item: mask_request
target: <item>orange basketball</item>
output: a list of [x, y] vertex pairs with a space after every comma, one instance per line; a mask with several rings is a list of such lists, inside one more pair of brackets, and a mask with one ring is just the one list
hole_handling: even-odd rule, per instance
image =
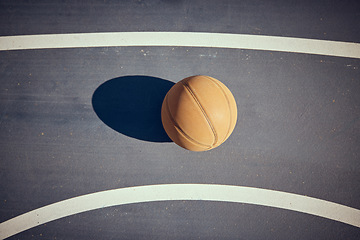
[[236, 124], [237, 116], [237, 109], [235, 100], [229, 89], [222, 83], [218, 80], [208, 76], [199, 75], [186, 78], [175, 84], [169, 91], [165, 97], [162, 105], [161, 116], [164, 128], [168, 135], [175, 143], [184, 148], [193, 151], [204, 151], [212, 149], [223, 143], [231, 134]]

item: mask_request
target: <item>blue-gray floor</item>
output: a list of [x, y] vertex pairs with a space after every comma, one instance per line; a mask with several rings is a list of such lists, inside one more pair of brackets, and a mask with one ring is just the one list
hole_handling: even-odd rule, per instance
[[[356, 59], [302, 54], [233, 49], [176, 47], [110, 47], [95, 48], [1, 51], [0, 57], [0, 223], [26, 212], [55, 202], [89, 193], [124, 187], [166, 183], [208, 183], [247, 186], [283, 191], [314, 197], [360, 209], [360, 60]], [[355, 42], [360, 42], [360, 4], [356, 1], [230, 1], [86, 1], [42, 1], [0, 1], [0, 36], [8, 35], [137, 31], [171, 31], [241, 33]], [[9, 239], [360, 239], [360, 229], [338, 222], [306, 214], [255, 205], [198, 201], [169, 201], [127, 205], [92, 211], [54, 221], [18, 234]], [[222, 81], [232, 92], [238, 105], [238, 122], [233, 134], [222, 146], [207, 152], [195, 153], [184, 150], [169, 141], [157, 127], [146, 132], [148, 121], [139, 120], [139, 112], [134, 110], [142, 106], [144, 115], [154, 122], [158, 120], [159, 97], [174, 83], [186, 77], [198, 74], [209, 75]], [[123, 102], [116, 114], [110, 114], [117, 106], [112, 105], [112, 99]], [[140, 122], [131, 122], [130, 115]], [[126, 114], [127, 119], [121, 118], [121, 114]], [[104, 108], [103, 102], [111, 104]]]

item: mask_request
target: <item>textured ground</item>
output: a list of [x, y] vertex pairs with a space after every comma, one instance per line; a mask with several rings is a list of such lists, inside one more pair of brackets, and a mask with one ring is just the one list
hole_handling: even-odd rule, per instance
[[[107, 48], [86, 48], [0, 51], [0, 222], [48, 204], [89, 193], [117, 188], [164, 183], [210, 183], [256, 187], [282, 191], [314, 197], [360, 209], [360, 63], [359, 59], [276, 52], [232, 49], [175, 47], [111, 47]], [[88, 1], [84, 4], [78, 1], [0, 1], [0, 36], [8, 35], [137, 31], [172, 31], [241, 33], [355, 42], [360, 42], [360, 9], [357, 1], [338, 2], [329, 1], [217, 1]], [[297, 239], [360, 239], [360, 229], [327, 219], [290, 211], [245, 204], [193, 201], [170, 201], [127, 205], [92, 211], [57, 220], [15, 235], [9, 239]], [[221, 80], [232, 91], [238, 106], [238, 122], [233, 134], [222, 146], [208, 152], [196, 153], [184, 150], [172, 143], [158, 127], [149, 130], [141, 116], [143, 113], [152, 123], [158, 121], [158, 106], [165, 91], [174, 83], [188, 76], [197, 74], [209, 75]], [[97, 108], [104, 102], [109, 104], [108, 108]], [[112, 105], [114, 99], [122, 104]]]

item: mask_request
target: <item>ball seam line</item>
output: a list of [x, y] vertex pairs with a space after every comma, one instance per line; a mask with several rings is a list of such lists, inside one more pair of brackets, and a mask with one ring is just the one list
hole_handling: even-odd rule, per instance
[[[174, 125], [175, 130], [186, 139], [194, 145], [200, 148], [201, 148], [206, 151], [207, 150], [209, 150], [213, 148], [210, 146], [204, 145], [200, 143], [195, 141], [188, 137], [189, 136], [184, 133], [184, 132]], [[189, 150], [191, 149], [186, 148], [182, 146], [184, 148], [188, 150]], [[192, 151], [194, 151], [194, 150], [190, 150]]]
[[196, 145], [200, 146], [201, 147], [205, 147], [207, 149], [211, 149], [212, 146], [207, 145], [199, 142], [192, 138], [184, 132], [181, 128], [176, 122], [173, 117], [170, 111], [169, 105], [168, 102], [168, 95], [166, 95], [165, 98], [165, 106], [168, 113], [169, 118], [176, 130], [181, 134], [189, 141]]
[[230, 116], [230, 118], [228, 130], [226, 135], [225, 136], [225, 137], [222, 142], [223, 142], [230, 136], [230, 132], [232, 124], [233, 119], [231, 107], [230, 102], [222, 86], [221, 86], [215, 81], [210, 77], [208, 76], [204, 76], [213, 82], [213, 83], [220, 89], [224, 96], [227, 102], [229, 110]]
[[211, 147], [215, 146], [218, 141], [218, 137], [215, 129], [205, 110], [198, 99], [193, 91], [190, 87], [186, 82], [181, 82], [185, 88], [190, 94], [197, 104], [206, 120], [211, 129], [213, 133], [214, 139], [212, 145], [211, 143]]

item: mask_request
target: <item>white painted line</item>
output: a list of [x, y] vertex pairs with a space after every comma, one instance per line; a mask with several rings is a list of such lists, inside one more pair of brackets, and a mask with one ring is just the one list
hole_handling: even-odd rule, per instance
[[99, 192], [73, 198], [52, 204], [32, 211], [11, 219], [0, 224], [0, 239], [4, 239], [26, 230], [57, 219], [88, 211], [108, 207], [127, 204], [160, 201], [189, 200], [214, 201], [252, 204], [284, 209], [310, 214], [341, 222], [352, 225], [356, 227], [360, 227], [360, 210], [346, 206], [323, 200], [295, 194], [271, 190], [239, 186], [203, 184], [168, 184], [166, 185], [151, 185], [125, 188]]
[[64, 34], [34, 35], [10, 36], [4, 36], [0, 37], [0, 51], [13, 50], [38, 49], [67, 48], [104, 47], [127, 46], [170, 46], [193, 47], [207, 47], [222, 48], [245, 49], [274, 51], [300, 53], [324, 55], [353, 58], [360, 58], [360, 44], [358, 43], [332, 41], [311, 39], [270, 36], [258, 35], [235, 34], [215, 33], [187, 32], [110, 32], [106, 33], [86, 33]]

